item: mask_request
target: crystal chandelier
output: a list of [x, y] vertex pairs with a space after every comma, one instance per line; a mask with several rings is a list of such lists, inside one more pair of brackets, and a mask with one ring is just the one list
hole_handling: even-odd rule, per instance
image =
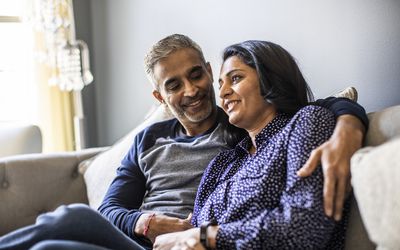
[[82, 96], [81, 92], [84, 87], [93, 81], [93, 76], [90, 70], [88, 45], [83, 41], [76, 39], [73, 6], [72, 0], [35, 0], [31, 2], [32, 6], [32, 14], [30, 18], [36, 30], [43, 34], [44, 47], [40, 49], [36, 53], [40, 62], [44, 63], [50, 68], [51, 72], [48, 83], [53, 86], [58, 86], [61, 91], [72, 91], [74, 106], [74, 131], [75, 149], [79, 150], [86, 147], [85, 126], [85, 119], [83, 111]]
[[72, 0], [34, 0], [32, 19], [35, 29], [44, 33], [44, 38], [45, 48], [37, 52], [38, 59], [50, 67], [51, 71], [51, 76], [49, 79], [49, 84], [58, 86], [62, 91], [79, 91], [89, 84], [93, 81], [93, 76], [90, 71], [89, 52], [87, 44], [81, 40], [76, 40]]

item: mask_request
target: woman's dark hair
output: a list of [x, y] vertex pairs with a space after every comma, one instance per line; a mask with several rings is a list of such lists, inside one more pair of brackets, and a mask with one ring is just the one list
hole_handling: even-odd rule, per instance
[[271, 42], [254, 40], [251, 40], [232, 45], [226, 48], [223, 52], [223, 61], [233, 56], [237, 56], [247, 65], [255, 69], [259, 79], [261, 94], [266, 101], [276, 106], [277, 111], [291, 115], [295, 114], [298, 110], [306, 105], [313, 100], [313, 95], [300, 70], [293, 57], [284, 49], [280, 46]]
[[227, 126], [223, 127], [223, 137], [225, 138], [226, 142], [230, 147], [234, 147], [235, 146], [244, 138], [248, 135], [247, 131], [245, 129], [239, 128], [235, 126], [227, 121], [226, 121], [225, 125]]

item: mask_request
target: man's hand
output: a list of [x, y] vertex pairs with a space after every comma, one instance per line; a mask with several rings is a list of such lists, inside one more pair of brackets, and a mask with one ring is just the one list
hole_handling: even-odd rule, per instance
[[168, 249], [175, 250], [205, 250], [205, 249], [200, 242], [200, 228], [192, 228], [192, 229], [181, 232], [164, 234], [157, 237], [153, 246], [153, 250], [170, 250]]
[[142, 214], [139, 218], [135, 226], [134, 231], [136, 235], [143, 235], [144, 230], [147, 224], [148, 225], [147, 238], [154, 242], [156, 237], [162, 234], [166, 234], [167, 233], [183, 231], [189, 229], [193, 227], [190, 223], [191, 218], [191, 214], [185, 219], [181, 219], [160, 214], [157, 214], [150, 219], [151, 214]]
[[334, 132], [329, 140], [314, 150], [312, 152], [309, 159], [302, 168], [297, 172], [300, 177], [305, 177], [311, 175], [314, 170], [322, 163], [324, 178], [324, 187], [323, 191], [324, 199], [324, 208], [326, 215], [330, 217], [333, 216], [335, 220], [341, 220], [343, 205], [347, 192], [348, 194], [351, 188], [350, 183], [350, 161], [351, 157], [357, 150], [361, 148], [365, 129], [363, 125], [359, 119], [351, 115], [343, 115], [338, 117], [336, 126]]

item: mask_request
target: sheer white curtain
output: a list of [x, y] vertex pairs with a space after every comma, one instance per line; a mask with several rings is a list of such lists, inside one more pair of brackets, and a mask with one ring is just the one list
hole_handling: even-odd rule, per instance
[[90, 72], [88, 50], [86, 44], [82, 41], [76, 40], [72, 0], [0, 0], [0, 31], [2, 35], [0, 42], [0, 100], [0, 121], [17, 121], [36, 124], [40, 126], [43, 136], [43, 148], [45, 152], [81, 149], [85, 146], [84, 119], [81, 95], [81, 91], [84, 86], [92, 82], [93, 78]]
[[88, 84], [92, 82], [93, 78], [90, 72], [88, 50], [85, 42], [75, 39], [75, 27], [73, 11], [73, 4], [72, 0], [35, 0], [31, 2], [31, 15], [29, 19], [33, 25], [35, 32], [35, 36], [36, 52], [38, 61], [36, 70], [39, 87], [40, 105], [42, 126], [46, 132], [44, 140], [44, 149], [49, 149], [49, 151], [72, 150], [80, 149], [85, 147], [84, 120], [81, 96], [81, 90]]

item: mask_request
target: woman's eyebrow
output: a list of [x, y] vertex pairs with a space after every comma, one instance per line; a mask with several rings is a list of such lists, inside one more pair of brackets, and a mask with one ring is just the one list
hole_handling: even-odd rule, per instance
[[241, 69], [236, 68], [231, 70], [230, 71], [223, 75], [228, 76], [229, 76], [238, 71], [244, 71]]
[[[231, 70], [225, 74], [223, 75], [226, 77], [228, 77], [234, 73], [238, 71], [244, 71], [240, 69], [233, 69]], [[222, 78], [220, 77], [218, 80], [219, 83], [223, 82]]]

